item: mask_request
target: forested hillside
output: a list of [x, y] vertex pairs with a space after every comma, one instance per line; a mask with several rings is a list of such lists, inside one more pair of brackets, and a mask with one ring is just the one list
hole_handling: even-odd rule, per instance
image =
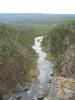
[[[53, 69], [53, 77], [51, 85], [50, 83], [51, 87], [49, 96], [50, 95], [52, 99], [53, 100], [75, 100], [75, 20], [71, 20], [66, 23], [62, 24], [62, 23], [51, 29], [47, 34], [43, 40], [43, 43], [42, 43], [44, 47], [44, 50], [48, 53], [47, 57], [48, 55], [47, 59], [52, 60], [53, 64], [54, 62]], [[68, 93], [69, 90], [70, 96]], [[56, 97], [53, 96], [56, 95]]]
[[0, 95], [7, 93], [9, 93], [9, 91], [14, 89], [18, 86], [16, 85], [19, 84], [23, 85], [25, 83], [23, 82], [30, 81], [31, 81], [30, 73], [32, 69], [36, 68], [36, 57], [35, 53], [30, 47], [29, 41], [28, 41], [26, 36], [25, 35], [23, 36], [17, 29], [16, 30], [14, 26], [8, 26], [10, 25], [0, 23]]
[[[51, 53], [54, 58], [59, 58], [57, 57], [64, 53], [66, 52], [66, 51], [70, 46], [75, 44], [75, 21], [73, 20], [71, 21], [70, 21], [66, 23], [62, 23], [53, 28], [49, 31], [44, 39], [43, 44], [43, 46], [44, 44], [47, 49], [46, 50], [47, 52], [51, 52]], [[58, 62], [60, 62], [59, 60]]]

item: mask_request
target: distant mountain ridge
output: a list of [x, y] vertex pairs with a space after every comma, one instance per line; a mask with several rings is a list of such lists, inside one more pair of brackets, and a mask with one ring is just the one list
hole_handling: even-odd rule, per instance
[[75, 14], [49, 14], [35, 13], [0, 13], [0, 21], [12, 22], [23, 21], [32, 21], [30, 20], [35, 21], [44, 21], [47, 20], [45, 21], [53, 20], [57, 20], [66, 19], [70, 19], [75, 18]]

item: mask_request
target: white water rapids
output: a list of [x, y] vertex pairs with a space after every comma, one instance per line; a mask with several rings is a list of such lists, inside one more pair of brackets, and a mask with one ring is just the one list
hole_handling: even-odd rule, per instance
[[[38, 61], [37, 59], [38, 63], [38, 66], [37, 64], [38, 69], [40, 72], [39, 77], [38, 75], [38, 79], [39, 83], [35, 86], [35, 91], [33, 96], [35, 100], [37, 100], [37, 98], [41, 96], [46, 90], [47, 92], [48, 86], [48, 81], [50, 77], [50, 74], [54, 73], [53, 72], [52, 68], [53, 70], [52, 65], [52, 63], [50, 61], [46, 60], [46, 58], [47, 54], [42, 50], [41, 43], [43, 39], [43, 36], [39, 36], [41, 37], [36, 37], [35, 39], [35, 43], [32, 47], [38, 54]], [[32, 90], [33, 92], [33, 89]]]
[[50, 77], [50, 73], [54, 72], [52, 70], [52, 66], [51, 62], [46, 60], [46, 58], [47, 54], [43, 51], [41, 47], [41, 43], [43, 38], [43, 36], [39, 36], [41, 37], [36, 37], [35, 40], [35, 45], [31, 47], [39, 54], [38, 59], [38, 65], [37, 66], [40, 72], [40, 73], [38, 77], [38, 79], [40, 83], [39, 85], [43, 85], [42, 86], [47, 82], [49, 77]]

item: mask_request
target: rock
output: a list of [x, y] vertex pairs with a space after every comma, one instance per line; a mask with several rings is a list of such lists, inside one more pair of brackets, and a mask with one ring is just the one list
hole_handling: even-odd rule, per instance
[[[48, 98], [46, 97], [42, 100], [48, 100]], [[49, 98], [49, 100], [50, 100], [50, 99]]]
[[59, 76], [55, 77], [52, 78], [52, 83], [50, 84], [48, 97], [51, 97], [47, 100], [75, 100], [75, 99], [70, 99], [75, 97], [74, 94], [75, 96], [75, 80], [71, 78], [66, 78]]
[[56, 80], [58, 84], [57, 83], [58, 87], [58, 98], [61, 98], [58, 100], [64, 100], [62, 99], [66, 100], [70, 100], [68, 98], [72, 97], [73, 95], [74, 93], [75, 95], [75, 80], [68, 78], [61, 77], [59, 76], [60, 77], [55, 77], [55, 81]]
[[48, 83], [51, 83], [53, 81], [49, 80], [48, 79]]
[[31, 71], [31, 77], [38, 77], [39, 73], [39, 70], [37, 69], [35, 69]]
[[3, 100], [8, 100], [8, 95], [3, 95]]
[[52, 82], [52, 78], [49, 78], [47, 82], [50, 83]]
[[50, 76], [53, 76], [54, 74], [55, 73], [51, 73]]
[[48, 95], [48, 91], [49, 90], [45, 91], [44, 90], [43, 97], [47, 97]]
[[[46, 100], [46, 99], [48, 96], [48, 91], [44, 91], [44, 93], [39, 96], [37, 100]], [[48, 99], [47, 98], [47, 100], [48, 100]]]
[[3, 100], [3, 98], [0, 94], [0, 100]]
[[16, 97], [15, 100], [20, 100], [22, 96], [21, 97], [20, 95]]
[[45, 97], [41, 97], [37, 98], [37, 100], [43, 100], [44, 98]]
[[16, 90], [12, 91], [12, 93], [16, 93], [28, 91], [30, 87], [31, 86], [26, 86], [21, 89]]
[[52, 100], [50, 95], [48, 95], [48, 100]]

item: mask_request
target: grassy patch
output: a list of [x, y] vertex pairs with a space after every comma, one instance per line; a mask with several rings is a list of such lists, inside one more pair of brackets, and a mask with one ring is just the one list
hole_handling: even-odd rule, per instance
[[27, 37], [23, 36], [19, 36], [18, 40], [21, 44], [25, 46], [26, 45], [28, 44], [28, 40]]
[[10, 55], [14, 55], [14, 56], [19, 54], [18, 49], [13, 45], [11, 45], [9, 51], [10, 51]]
[[46, 59], [49, 60], [50, 60], [52, 56], [50, 52], [48, 53], [47, 54]]
[[2, 52], [0, 52], [0, 64], [3, 64], [4, 58], [4, 56]]
[[62, 68], [61, 67], [61, 59], [59, 58], [57, 58], [55, 63], [54, 67], [53, 67], [56, 72], [61, 72]]
[[26, 66], [23, 70], [24, 70], [22, 74], [22, 76], [23, 80], [27, 80], [27, 81], [31, 80], [31, 75], [30, 77], [31, 71], [31, 70], [36, 69], [37, 63], [38, 62], [35, 61], [31, 62], [30, 66], [28, 63]]

